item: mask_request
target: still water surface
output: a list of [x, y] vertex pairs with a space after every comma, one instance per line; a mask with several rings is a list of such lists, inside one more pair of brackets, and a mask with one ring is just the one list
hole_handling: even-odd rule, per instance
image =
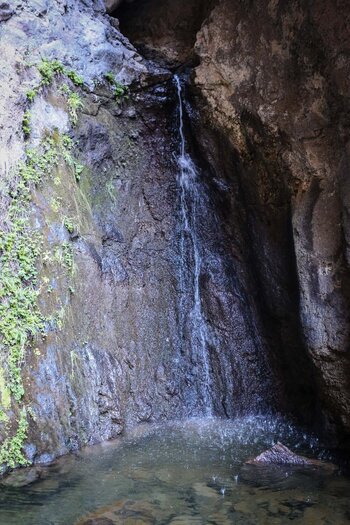
[[53, 465], [42, 470], [41, 479], [25, 487], [0, 487], [0, 525], [111, 525], [115, 524], [134, 525], [198, 525], [202, 524], [223, 525], [233, 524], [242, 525], [344, 525], [350, 522], [350, 480], [340, 474], [310, 469], [243, 467], [245, 461], [269, 447], [278, 440], [300, 452], [316, 455], [317, 442], [282, 420], [256, 417], [230, 421], [214, 419], [194, 420], [175, 424], [142, 426], [120, 439], [102, 446], [95, 446], [76, 455], [62, 458]]

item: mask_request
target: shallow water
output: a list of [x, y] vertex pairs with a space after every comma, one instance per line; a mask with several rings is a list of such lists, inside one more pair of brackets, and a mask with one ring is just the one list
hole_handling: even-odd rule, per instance
[[0, 525], [71, 525], [75, 524], [98, 525], [126, 524], [131, 525], [155, 524], [190, 525], [204, 524], [223, 525], [228, 524], [247, 525], [264, 524], [343, 525], [350, 522], [350, 480], [338, 474], [331, 474], [310, 469], [242, 467], [244, 461], [269, 447], [278, 439], [302, 453], [315, 454], [318, 443], [281, 420], [257, 417], [231, 421], [214, 419], [194, 420], [176, 424], [142, 426], [125, 437], [105, 445], [92, 447], [76, 455], [62, 458], [54, 465], [43, 470], [41, 480], [22, 488], [2, 487], [0, 493]]

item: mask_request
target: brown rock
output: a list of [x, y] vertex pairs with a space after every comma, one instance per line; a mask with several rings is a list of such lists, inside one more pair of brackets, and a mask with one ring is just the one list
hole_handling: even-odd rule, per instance
[[296, 454], [283, 444], [279, 442], [253, 459], [247, 461], [246, 463], [252, 465], [281, 465], [304, 466], [309, 466], [321, 468], [329, 471], [333, 471], [337, 469], [335, 465], [315, 459], [308, 458], [304, 456]]
[[[280, 367], [293, 407], [298, 406], [309, 422], [311, 417], [326, 428], [328, 439], [332, 433], [347, 447], [350, 442], [350, 357], [349, 348], [350, 326], [350, 235], [349, 132], [350, 118], [349, 78], [350, 14], [349, 3], [319, 0], [310, 4], [304, 0], [294, 3], [256, 1], [247, 9], [245, 3], [222, 0], [217, 4], [198, 32], [195, 47], [201, 63], [195, 70], [196, 92], [202, 96], [201, 121], [196, 129], [204, 153], [210, 148], [217, 151], [212, 168], [241, 186], [242, 192], [237, 198], [243, 205], [248, 221], [247, 226], [259, 293], [262, 302], [265, 328]], [[232, 174], [232, 158], [222, 162], [222, 147], [214, 136], [219, 133], [238, 160], [240, 167], [236, 174]], [[215, 130], [212, 134], [207, 131], [210, 126]]]

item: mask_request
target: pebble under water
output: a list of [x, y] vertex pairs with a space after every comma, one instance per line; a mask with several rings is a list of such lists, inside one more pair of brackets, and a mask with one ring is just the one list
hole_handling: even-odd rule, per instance
[[148, 525], [155, 524], [188, 525], [207, 524], [220, 525], [233, 524], [246, 525], [265, 524], [342, 525], [350, 522], [350, 480], [340, 474], [308, 468], [243, 466], [245, 461], [261, 452], [279, 440], [297, 452], [316, 456], [317, 442], [282, 420], [259, 416], [230, 421], [212, 418], [189, 420], [185, 422], [160, 425], [143, 425], [112, 442], [92, 447], [74, 455], [61, 458], [53, 465], [40, 469], [40, 479], [26, 486], [19, 486], [32, 475], [30, 470], [17, 471], [0, 489], [0, 525]]

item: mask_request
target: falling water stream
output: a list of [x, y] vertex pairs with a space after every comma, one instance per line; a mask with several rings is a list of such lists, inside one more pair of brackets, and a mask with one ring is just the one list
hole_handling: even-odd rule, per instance
[[[198, 172], [194, 163], [186, 149], [186, 142], [184, 130], [183, 98], [181, 80], [176, 74], [174, 78], [176, 84], [178, 99], [179, 123], [180, 151], [178, 159], [179, 173], [181, 220], [180, 251], [181, 258], [180, 265], [180, 309], [183, 338], [187, 332], [184, 327], [187, 319], [186, 312], [185, 299], [189, 291], [192, 296], [190, 300], [189, 329], [190, 347], [193, 361], [200, 365], [202, 382], [202, 398], [204, 402], [204, 414], [210, 416], [212, 411], [210, 367], [207, 347], [208, 339], [208, 333], [207, 324], [203, 314], [201, 297], [200, 280], [202, 260], [201, 251], [201, 243], [198, 233], [197, 221], [201, 195], [198, 182]], [[188, 272], [188, 261], [192, 261], [192, 271]]]

